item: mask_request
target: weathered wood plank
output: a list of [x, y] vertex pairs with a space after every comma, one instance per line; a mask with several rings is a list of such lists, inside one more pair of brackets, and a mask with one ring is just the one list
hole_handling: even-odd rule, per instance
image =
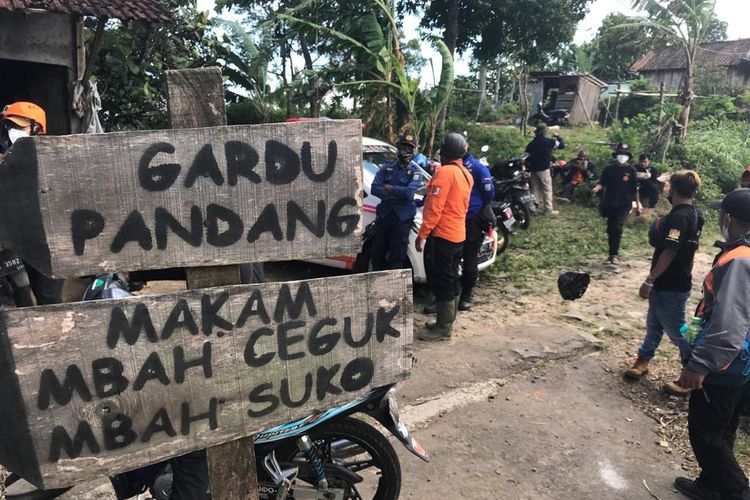
[[112, 474], [238, 439], [250, 433], [355, 399], [373, 388], [402, 380], [411, 369], [412, 324], [409, 318], [412, 308], [409, 271], [392, 271], [295, 282], [229, 286], [161, 295], [0, 311], [0, 378], [4, 391], [0, 417], [3, 434], [0, 462], [42, 488], [69, 485], [102, 474]]
[[[258, 481], [255, 469], [255, 456], [252, 436], [210, 448], [207, 451], [209, 474], [211, 481], [211, 499], [252, 500], [258, 498]], [[248, 464], [253, 469], [252, 474], [248, 474], [247, 468]]]
[[205, 266], [356, 254], [359, 244], [362, 180], [360, 124], [355, 120], [294, 123], [28, 138], [18, 140], [0, 165], [0, 244], [12, 249], [45, 274], [65, 277], [113, 271]]
[[[172, 128], [184, 128], [226, 125], [223, 82], [219, 68], [197, 68], [193, 69], [166, 71], [170, 120]], [[206, 450], [206, 456], [208, 461], [211, 496], [213, 500], [257, 500], [257, 477], [253, 442], [251, 437], [246, 437], [239, 440], [212, 447]], [[240, 267], [236, 265], [186, 269], [187, 284], [189, 289], [196, 289], [241, 283]]]

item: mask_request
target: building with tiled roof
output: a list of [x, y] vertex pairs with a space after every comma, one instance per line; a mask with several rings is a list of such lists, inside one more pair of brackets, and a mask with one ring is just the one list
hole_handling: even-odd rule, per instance
[[[750, 38], [737, 40], [702, 43], [698, 49], [696, 57], [696, 68], [712, 69], [726, 74], [726, 82], [728, 86], [743, 87], [750, 87]], [[659, 86], [663, 81], [667, 90], [675, 90], [679, 88], [684, 78], [687, 66], [687, 57], [682, 47], [666, 47], [650, 52], [644, 56], [631, 67], [632, 71], [650, 80], [655, 86]]]
[[27, 13], [41, 10], [51, 12], [79, 15], [114, 18], [129, 21], [133, 20], [157, 23], [171, 20], [171, 13], [157, 0], [0, 0], [0, 10], [28, 12]]
[[0, 110], [6, 104], [17, 101], [32, 101], [46, 110], [48, 134], [66, 134], [80, 132], [82, 119], [73, 112], [73, 82], [82, 81], [86, 76], [87, 51], [95, 51], [95, 43], [84, 43], [83, 28], [83, 17], [90, 16], [98, 19], [98, 33], [103, 32], [104, 22], [109, 19], [118, 19], [128, 22], [143, 22], [156, 24], [171, 20], [172, 14], [161, 0], [0, 0], [0, 89]]

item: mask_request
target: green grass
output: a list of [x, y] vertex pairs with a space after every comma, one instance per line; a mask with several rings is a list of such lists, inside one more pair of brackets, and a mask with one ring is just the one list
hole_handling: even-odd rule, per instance
[[[529, 231], [518, 230], [512, 235], [509, 248], [499, 257], [494, 265], [482, 276], [486, 279], [502, 277], [516, 285], [523, 285], [532, 280], [542, 277], [548, 277], [564, 270], [583, 270], [593, 262], [603, 262], [608, 256], [606, 229], [606, 223], [595, 208], [575, 204], [559, 205], [560, 214], [556, 216], [532, 216], [532, 223]], [[637, 221], [628, 223], [624, 232], [621, 255], [625, 258], [641, 258], [649, 255], [652, 250], [647, 241], [648, 223]]]
[[[519, 229], [512, 235], [509, 248], [488, 271], [482, 274], [483, 279], [495, 281], [499, 277], [516, 286], [522, 286], [543, 277], [555, 276], [560, 272], [570, 270], [584, 270], [593, 263], [603, 263], [608, 254], [606, 228], [606, 221], [599, 216], [595, 201], [590, 194], [590, 187], [582, 186], [577, 190], [575, 204], [555, 203], [560, 212], [558, 216], [532, 216], [531, 228], [527, 231]], [[567, 148], [556, 155], [567, 160], [575, 156], [579, 148], [586, 148], [600, 173], [611, 160], [611, 151], [606, 129], [586, 127], [562, 128], [559, 133], [566, 140]], [[621, 254], [625, 259], [648, 258], [653, 250], [648, 244], [647, 232], [652, 219], [631, 219], [626, 226], [623, 238]], [[712, 214], [706, 214], [708, 219], [702, 236], [701, 250], [710, 253], [714, 253], [710, 246], [721, 236]], [[506, 127], [485, 126], [481, 127], [483, 134], [501, 133], [505, 136], [512, 132]], [[664, 199], [657, 210], [660, 215], [666, 214], [670, 208]], [[520, 149], [512, 154], [521, 155], [523, 147], [515, 146]], [[507, 146], [515, 141], [505, 141]], [[503, 152], [509, 157], [511, 152]], [[528, 140], [521, 137], [521, 142]]]

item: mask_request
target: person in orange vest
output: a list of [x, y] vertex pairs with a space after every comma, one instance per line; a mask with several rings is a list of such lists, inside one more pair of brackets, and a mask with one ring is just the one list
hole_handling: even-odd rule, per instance
[[423, 221], [415, 244], [418, 252], [423, 252], [428, 283], [435, 297], [437, 310], [437, 321], [427, 323], [425, 330], [418, 335], [419, 340], [432, 341], [445, 340], [450, 338], [457, 311], [457, 295], [459, 280], [458, 268], [462, 257], [463, 246], [466, 236], [466, 219], [473, 182], [471, 174], [463, 165], [463, 159], [468, 149], [468, 143], [461, 133], [450, 133], [442, 141], [440, 147], [441, 166], [429, 182], [423, 212]]

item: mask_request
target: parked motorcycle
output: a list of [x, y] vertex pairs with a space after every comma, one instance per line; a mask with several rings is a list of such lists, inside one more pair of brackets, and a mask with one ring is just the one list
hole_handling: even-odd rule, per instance
[[0, 250], [0, 307], [24, 307], [33, 305], [32, 293], [28, 275], [22, 260], [16, 254], [9, 250]]
[[495, 228], [497, 232], [497, 255], [501, 255], [508, 247], [510, 243], [511, 234], [514, 230], [516, 223], [510, 204], [504, 201], [494, 200], [490, 205], [497, 220]]
[[[399, 415], [396, 393], [400, 383], [374, 389], [357, 400], [254, 434], [259, 499], [264, 500], [359, 500], [366, 498], [381, 500], [397, 500], [401, 487], [401, 469], [398, 457], [388, 438], [372, 425], [352, 415], [360, 414], [369, 416], [387, 430], [412, 453], [427, 463], [430, 456], [411, 434]], [[153, 500], [168, 500], [171, 492], [173, 477], [171, 465], [167, 461], [117, 475], [110, 478], [118, 498], [124, 500], [148, 492]], [[106, 274], [93, 279], [84, 296], [91, 300], [106, 298], [122, 298], [131, 296], [125, 276], [120, 274]], [[38, 491], [12, 472], [5, 480], [6, 500], [44, 500], [56, 498], [71, 488]]]
[[526, 155], [518, 158], [496, 162], [490, 170], [495, 180], [495, 200], [507, 202], [510, 206], [516, 223], [522, 230], [530, 227], [532, 215], [536, 210], [535, 198], [530, 191], [529, 182], [529, 173], [525, 165]]
[[544, 123], [551, 126], [556, 125], [560, 125], [565, 126], [569, 124], [569, 112], [561, 109], [545, 110], [542, 102], [539, 102], [535, 113], [529, 117], [528, 123], [534, 127], [540, 123]]

